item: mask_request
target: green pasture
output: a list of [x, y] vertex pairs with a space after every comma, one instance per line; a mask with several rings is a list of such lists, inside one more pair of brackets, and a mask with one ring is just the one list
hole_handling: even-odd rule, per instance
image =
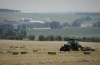
[[37, 36], [35, 37], [38, 38], [38, 36], [42, 35], [47, 36], [51, 35], [56, 36], [61, 35], [59, 36], [66, 37], [77, 37], [75, 38], [82, 37], [100, 37], [100, 28], [67, 28], [65, 29], [31, 29], [27, 31], [28, 35], [33, 35]]

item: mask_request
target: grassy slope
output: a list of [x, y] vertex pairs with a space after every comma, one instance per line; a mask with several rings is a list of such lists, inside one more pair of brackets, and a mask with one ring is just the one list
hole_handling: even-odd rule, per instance
[[28, 30], [28, 34], [31, 35], [29, 34], [33, 34], [37, 37], [36, 38], [40, 35], [48, 36], [49, 35], [54, 35], [55, 36], [60, 35], [64, 37], [68, 36], [69, 37], [100, 37], [100, 28], [67, 28], [65, 29], [52, 29], [44, 30], [46, 29], [39, 30], [33, 29], [35, 30], [30, 29], [32, 30]]

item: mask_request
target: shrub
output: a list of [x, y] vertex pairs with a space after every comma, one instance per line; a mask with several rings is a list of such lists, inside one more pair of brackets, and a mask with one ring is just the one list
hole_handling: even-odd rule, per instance
[[55, 39], [55, 37], [51, 35], [47, 37], [46, 36], [46, 40], [50, 41], [54, 41]]
[[35, 36], [34, 35], [30, 35], [29, 38], [29, 40], [35, 40]]
[[45, 41], [46, 40], [45, 36], [41, 35], [38, 37], [39, 42], [40, 41]]
[[67, 37], [64, 37], [63, 40], [65, 41], [67, 41], [71, 38]]
[[56, 39], [58, 41], [62, 41], [62, 37], [61, 36], [57, 36]]

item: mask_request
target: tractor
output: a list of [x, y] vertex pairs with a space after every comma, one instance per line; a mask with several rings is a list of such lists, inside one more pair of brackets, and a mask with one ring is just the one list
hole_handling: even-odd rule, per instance
[[83, 47], [80, 45], [79, 44], [77, 39], [69, 39], [67, 44], [64, 44], [60, 49], [60, 51], [69, 51], [70, 53], [71, 49], [73, 51], [77, 51], [82, 50]]

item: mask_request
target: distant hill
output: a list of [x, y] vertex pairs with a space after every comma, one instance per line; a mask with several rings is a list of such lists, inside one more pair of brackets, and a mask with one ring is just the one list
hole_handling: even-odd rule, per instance
[[[82, 12], [76, 13], [25, 13], [21, 12], [18, 10], [3, 9], [0, 9], [0, 22], [4, 21], [5, 20], [12, 19], [17, 20], [23, 18], [32, 18], [34, 20], [49, 20], [50, 22], [55, 21], [62, 23], [60, 24], [67, 23], [70, 25], [73, 25], [74, 22], [76, 27], [77, 27], [77, 23], [78, 23], [80, 27], [81, 24], [87, 25], [85, 26], [91, 25], [98, 21], [100, 21], [100, 13], [80, 13]], [[17, 11], [19, 12], [16, 12]], [[17, 13], [14, 13], [15, 12]]]
[[91, 13], [85, 12], [87, 13], [74, 13], [77, 15], [81, 15], [92, 16], [99, 16], [100, 14], [100, 12], [89, 12]]
[[0, 9], [0, 12], [22, 12], [20, 10], [16, 10], [8, 9]]

